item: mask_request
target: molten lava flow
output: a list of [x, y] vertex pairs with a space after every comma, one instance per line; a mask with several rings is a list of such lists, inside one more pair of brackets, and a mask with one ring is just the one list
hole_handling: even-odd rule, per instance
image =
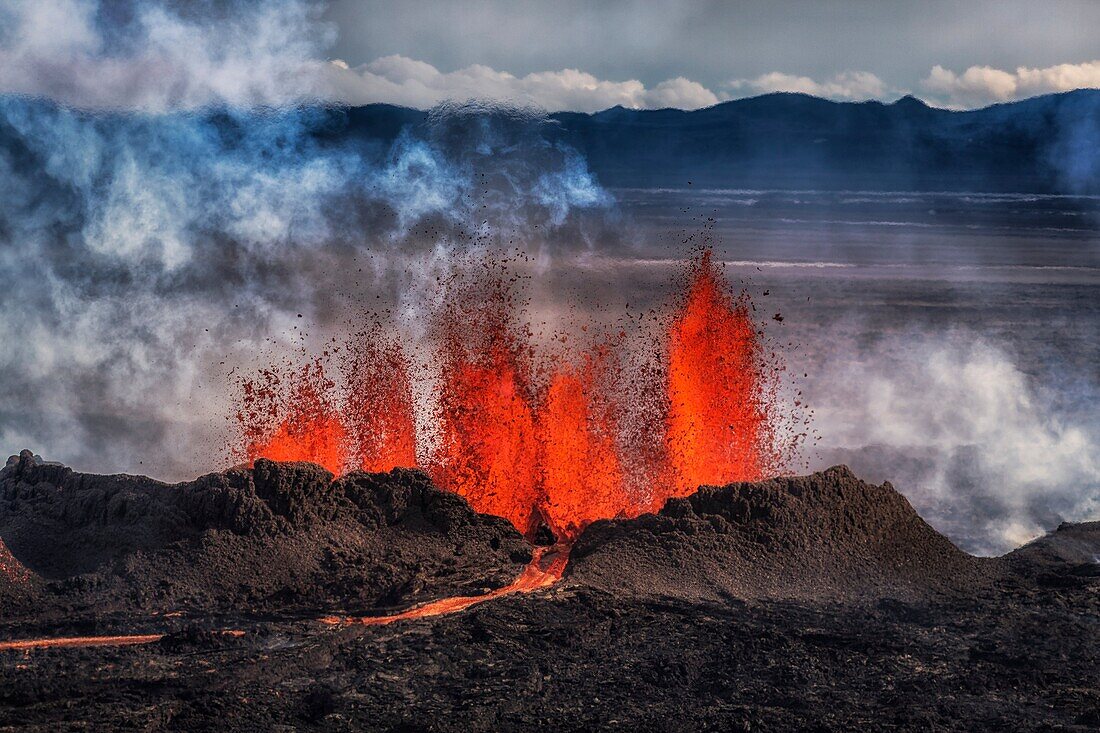
[[[0, 651], [8, 651], [12, 650], [25, 651], [48, 648], [82, 648], [108, 646], [125, 646], [144, 645], [159, 641], [164, 638], [164, 634], [146, 634], [142, 635], [126, 635], [46, 638], [0, 641]], [[227, 636], [240, 637], [246, 633], [241, 630], [224, 630], [217, 633]]]
[[543, 513], [550, 528], [559, 539], [574, 540], [586, 525], [597, 519], [612, 517], [626, 510], [623, 477], [615, 443], [615, 429], [608, 415], [600, 413], [594, 403], [595, 365], [590, 358], [578, 369], [566, 366], [554, 375], [539, 414], [539, 436], [541, 475], [544, 496]]
[[694, 275], [684, 302], [670, 327], [668, 350], [668, 393], [667, 442], [674, 494], [685, 495], [693, 492], [701, 485], [758, 479], [767, 461], [762, 443], [767, 415], [762, 404], [759, 344], [746, 299], [732, 299], [708, 249], [694, 266]]
[[48, 638], [5, 641], [0, 642], [0, 651], [19, 650], [25, 651], [34, 649], [53, 648], [111, 646], [122, 646], [147, 644], [158, 641], [163, 638], [163, 634], [150, 634], [146, 635], [132, 635]]
[[349, 349], [350, 355], [344, 366], [347, 393], [343, 413], [349, 436], [350, 468], [373, 472], [387, 472], [396, 467], [416, 467], [416, 442], [413, 400], [409, 378], [409, 364], [399, 344], [375, 332], [362, 334]]
[[528, 593], [552, 585], [562, 577], [568, 557], [568, 550], [558, 547], [539, 547], [534, 550], [532, 560], [518, 577], [508, 585], [478, 596], [463, 596], [446, 598], [419, 606], [400, 613], [388, 616], [342, 617], [327, 617], [320, 619], [324, 623], [333, 625], [340, 624], [385, 625], [398, 621], [435, 616], [456, 612], [493, 599], [516, 593]]
[[[346, 462], [346, 433], [338, 410], [332, 398], [334, 383], [327, 377], [320, 361], [314, 361], [289, 376], [289, 396], [283, 401], [283, 378], [277, 370], [266, 370], [261, 373], [258, 383], [246, 383], [242, 410], [238, 417], [245, 427], [247, 442], [246, 452], [249, 460], [262, 457], [278, 461], [312, 461], [335, 473], [342, 471]], [[272, 421], [275, 429], [269, 428]]]

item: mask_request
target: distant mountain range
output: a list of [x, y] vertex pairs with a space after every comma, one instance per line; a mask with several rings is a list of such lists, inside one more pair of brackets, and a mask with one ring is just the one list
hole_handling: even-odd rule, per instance
[[[630, 110], [618, 106], [595, 114], [557, 113], [550, 116], [560, 126], [550, 134], [577, 147], [605, 187], [684, 187], [690, 185], [710, 188], [1028, 192], [1052, 194], [1100, 194], [1100, 90], [1080, 90], [968, 111], [935, 109], [908, 95], [892, 104], [835, 102], [802, 94], [778, 93], [727, 102], [703, 110]], [[428, 113], [385, 105], [369, 105], [348, 110], [348, 133], [386, 139], [397, 135], [402, 126], [423, 121]]]
[[[895, 102], [834, 102], [802, 94], [779, 93], [732, 101], [699, 110], [633, 110], [617, 107], [593, 114], [556, 113], [549, 116], [552, 124], [537, 126], [543, 142], [568, 144], [582, 153], [601, 184], [611, 188], [642, 187], [816, 190], [1020, 192], [1050, 194], [1100, 194], [1100, 90], [1079, 90], [967, 111], [937, 110], [908, 95]], [[368, 159], [378, 159], [405, 128], [441, 119], [440, 114], [377, 103], [360, 107], [292, 110], [272, 113], [206, 112], [227, 152], [249, 145], [244, 127], [272, 128], [265, 120], [290, 119], [288, 145], [299, 145], [303, 133], [321, 146], [348, 145]], [[49, 151], [88, 143], [74, 128], [56, 117], [57, 107], [48, 101], [0, 96], [0, 153], [23, 170], [46, 166], [27, 157], [32, 148]], [[117, 144], [190, 145], [208, 133], [171, 134], [173, 125], [123, 113], [77, 114], [101, 129], [146, 129], [119, 134]], [[488, 107], [459, 107], [462, 117], [447, 127], [445, 143], [450, 151], [479, 148], [477, 116], [501, 114]], [[54, 126], [38, 145], [27, 143], [48, 124]]]

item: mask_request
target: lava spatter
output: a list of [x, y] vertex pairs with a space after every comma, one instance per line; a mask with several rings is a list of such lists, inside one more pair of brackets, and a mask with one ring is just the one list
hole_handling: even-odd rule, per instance
[[246, 381], [242, 387], [241, 407], [237, 414], [245, 439], [245, 453], [249, 462], [261, 457], [279, 461], [309, 461], [318, 464], [335, 473], [343, 472], [347, 462], [347, 432], [335, 396], [335, 383], [327, 376], [322, 360], [316, 359], [297, 370], [286, 374], [275, 368], [262, 370], [256, 380]]
[[598, 371], [601, 354], [584, 357], [579, 366], [565, 365], [554, 373], [539, 413], [539, 445], [544, 517], [556, 537], [573, 540], [587, 524], [597, 519], [613, 517], [630, 509], [615, 438], [616, 432], [612, 417], [599, 403]]
[[[734, 295], [708, 249], [690, 263], [682, 297], [666, 315], [655, 348], [640, 359], [616, 352], [627, 339], [589, 349], [539, 354], [506, 267], [492, 262], [450, 279], [434, 310], [427, 362], [432, 365], [432, 407], [424, 408], [411, 397], [426, 369], [412, 369], [397, 340], [370, 333], [349, 344], [343, 368], [343, 402], [318, 361], [284, 379], [274, 370], [264, 371], [256, 383], [246, 383], [241, 419], [249, 459], [312, 460], [334, 470], [384, 471], [394, 467], [420, 464], [439, 486], [463, 496], [476, 511], [504, 517], [530, 539], [544, 522], [560, 541], [569, 542], [594, 520], [657, 511], [669, 497], [688, 495], [700, 485], [757, 479], [779, 470], [794, 445], [775, 440], [779, 397], [768, 377], [769, 361], [746, 294]], [[641, 388], [624, 389], [608, 376], [609, 363], [643, 362]], [[430, 409], [419, 422], [431, 424], [427, 440], [417, 433], [417, 409]]]
[[540, 519], [536, 511], [542, 492], [538, 479], [535, 415], [530, 392], [530, 365], [526, 348], [526, 334], [517, 323], [515, 296], [499, 273], [490, 268], [485, 272], [484, 281], [461, 283], [435, 325], [441, 373], [438, 388], [440, 435], [438, 449], [428, 469], [437, 484], [464, 497], [477, 511], [504, 517], [526, 535], [534, 534]]
[[387, 472], [397, 467], [412, 467], [417, 466], [414, 404], [410, 380], [410, 362], [396, 338], [383, 334], [380, 327], [355, 336], [348, 345], [348, 354], [343, 365], [346, 393], [342, 415], [347, 427], [349, 460], [347, 468], [375, 472]]

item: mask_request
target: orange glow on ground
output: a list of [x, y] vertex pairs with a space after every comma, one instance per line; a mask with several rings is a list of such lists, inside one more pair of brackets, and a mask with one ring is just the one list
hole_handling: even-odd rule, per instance
[[393, 622], [443, 615], [460, 611], [496, 598], [516, 593], [528, 593], [551, 586], [560, 579], [568, 559], [568, 549], [556, 546], [535, 548], [532, 560], [515, 580], [508, 585], [478, 596], [462, 596], [446, 598], [409, 609], [403, 612], [388, 616], [343, 617], [330, 616], [320, 619], [322, 623], [333, 625], [387, 625]]

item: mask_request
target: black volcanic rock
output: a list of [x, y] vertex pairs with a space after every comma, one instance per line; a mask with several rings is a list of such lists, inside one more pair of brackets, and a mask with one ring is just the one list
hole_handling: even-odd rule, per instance
[[1064, 523], [1051, 532], [1015, 550], [1004, 557], [1005, 562], [1011, 566], [1018, 578], [1019, 584], [1024, 587], [1057, 588], [1087, 588], [1100, 583], [1100, 521], [1075, 524]]
[[874, 486], [861, 481], [842, 465], [810, 476], [778, 478], [758, 483], [736, 483], [721, 487], [703, 487], [689, 497], [669, 500], [659, 514], [596, 522], [584, 531], [574, 546], [568, 571], [570, 582], [633, 596], [660, 596], [715, 601], [734, 599], [792, 599], [841, 600], [890, 597], [910, 600], [940, 593], [969, 592], [988, 584], [1001, 568], [995, 561], [971, 557], [926, 524], [904, 498], [888, 484]]
[[[460, 498], [435, 489], [420, 472], [358, 473], [336, 479], [314, 465], [259, 462], [254, 471], [232, 470], [173, 487], [137, 477], [95, 477], [37, 463], [28, 453], [0, 473], [0, 536], [18, 546], [34, 571], [41, 556], [51, 558], [59, 578], [0, 584], [0, 638], [118, 633], [168, 633], [147, 645], [0, 650], [0, 729], [240, 731], [295, 729], [397, 731], [658, 730], [849, 731], [1094, 730], [1100, 715], [1100, 564], [1089, 562], [1100, 524], [1068, 525], [1004, 558], [982, 561], [963, 554], [923, 523], [893, 488], [862, 483], [842, 467], [809, 476], [702, 489], [650, 516], [596, 523], [580, 536], [566, 581], [540, 591], [499, 597], [463, 611], [381, 625], [329, 626], [316, 618], [338, 601], [356, 597], [405, 604], [421, 596], [460, 592], [478, 577], [511, 577], [529, 550], [505, 521], [475, 514]], [[184, 619], [150, 613], [180, 606], [178, 593], [200, 594]], [[251, 584], [272, 576], [255, 605], [231, 583]], [[39, 608], [14, 604], [12, 590], [38, 597]], [[86, 617], [95, 603], [120, 610], [114, 617]], [[166, 526], [177, 540], [155, 542]], [[167, 581], [169, 596], [150, 597]], [[833, 603], [864, 597], [873, 603]], [[66, 574], [91, 563], [91, 572]]]
[[[477, 592], [509, 582], [530, 559], [530, 548], [505, 519], [476, 514], [459, 496], [436, 489], [422, 472], [397, 469], [388, 474], [352, 473], [334, 480], [330, 473], [313, 464], [256, 461], [254, 469], [234, 469], [172, 486], [139, 476], [99, 476], [77, 473], [62, 466], [40, 464], [26, 451], [0, 472], [0, 535], [13, 557], [58, 608], [104, 611], [235, 610], [358, 609], [405, 604], [441, 596]], [[0, 604], [15, 596], [0, 589]]]
[[1079, 523], [1063, 523], [1053, 531], [1009, 553], [1007, 558], [1017, 562], [1034, 565], [1089, 564], [1100, 565], [1100, 521]]

